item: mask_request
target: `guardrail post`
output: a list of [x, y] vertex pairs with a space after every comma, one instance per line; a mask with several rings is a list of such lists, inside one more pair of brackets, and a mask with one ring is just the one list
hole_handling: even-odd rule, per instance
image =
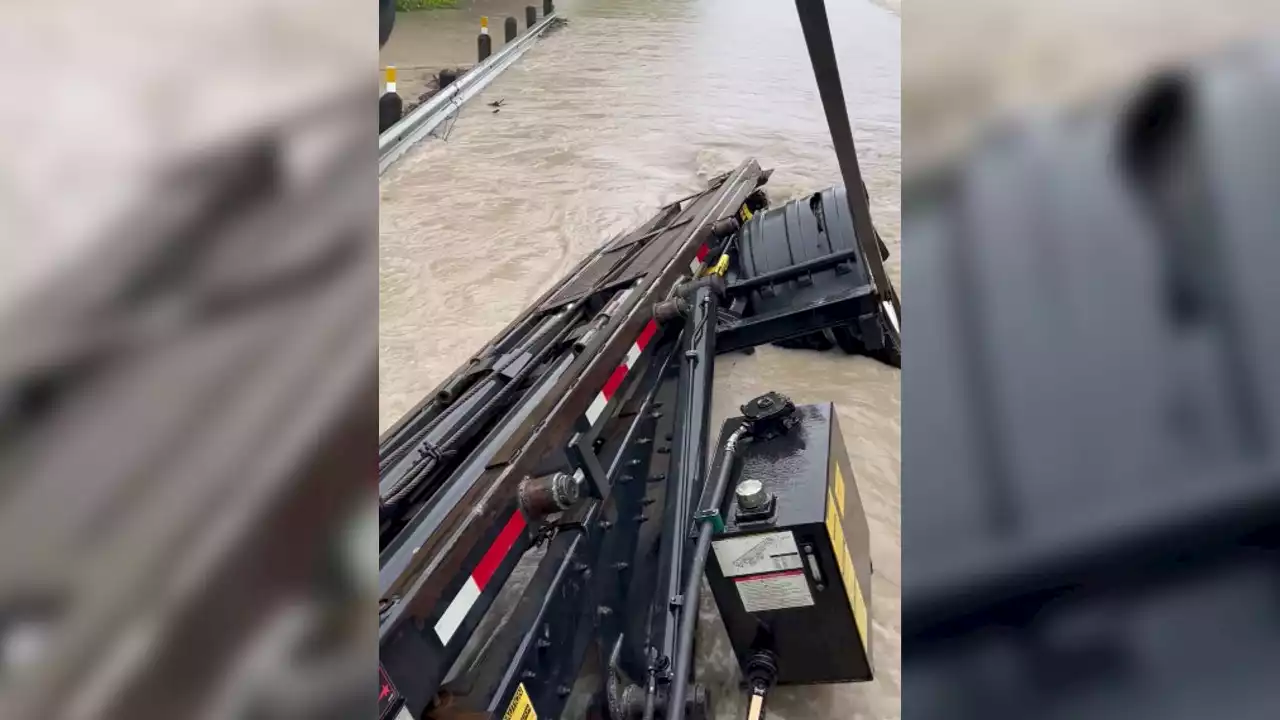
[[551, 15], [554, 11], [554, 7], [553, 0], [543, 0], [543, 13], [544, 17]]
[[509, 43], [515, 39], [518, 33], [517, 20], [514, 16], [508, 16], [504, 23], [505, 37], [504, 42]]
[[386, 83], [385, 90], [379, 101], [379, 133], [383, 132], [400, 120], [403, 114], [403, 101], [397, 90], [396, 75], [396, 68], [388, 65], [385, 69], [385, 79]]
[[490, 56], [492, 48], [492, 42], [488, 30], [488, 20], [487, 16], [482, 16], [480, 20], [481, 24], [480, 34], [478, 38], [478, 62], [482, 62]]
[[526, 6], [525, 10], [526, 24], [526, 28], [532, 28], [537, 22], [537, 8], [534, 6]]

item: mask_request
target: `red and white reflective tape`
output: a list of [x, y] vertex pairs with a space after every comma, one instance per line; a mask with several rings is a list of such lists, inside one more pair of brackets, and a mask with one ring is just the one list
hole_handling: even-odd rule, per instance
[[636, 341], [632, 345], [622, 363], [616, 367], [601, 390], [592, 401], [586, 412], [587, 421], [592, 425], [600, 418], [606, 408], [609, 401], [617, 392], [630, 369], [634, 366], [645, 349], [657, 331], [657, 323], [652, 318], [645, 326]]
[[690, 266], [691, 271], [696, 275], [705, 264], [705, 259], [709, 253], [710, 249], [707, 245], [703, 244], [697, 252], [695, 260], [691, 261]]
[[517, 509], [508, 520], [499, 534], [448, 606], [434, 628], [442, 643], [447, 644], [459, 628], [508, 553], [514, 546], [526, 527], [526, 522], [522, 513]]
[[[634, 367], [640, 356], [657, 331], [657, 322], [651, 319], [645, 326], [636, 341], [629, 350], [622, 364], [615, 368], [601, 390], [592, 401], [585, 413], [588, 423], [593, 426], [602, 415], [611, 399], [617, 392], [630, 369]], [[704, 244], [698, 250], [695, 258], [690, 264], [691, 271], [696, 275], [705, 264], [710, 248]]]

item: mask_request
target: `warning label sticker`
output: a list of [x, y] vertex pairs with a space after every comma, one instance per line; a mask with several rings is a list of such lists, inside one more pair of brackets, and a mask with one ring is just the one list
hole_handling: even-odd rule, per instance
[[756, 612], [813, 606], [814, 602], [802, 569], [736, 579], [735, 583], [746, 612]]
[[724, 577], [733, 577], [777, 571], [798, 569], [802, 567], [799, 549], [791, 531], [752, 535], [718, 540], [713, 543], [713, 550]]
[[537, 716], [528, 693], [521, 682], [517, 688], [516, 692], [503, 717], [503, 720], [537, 720]]

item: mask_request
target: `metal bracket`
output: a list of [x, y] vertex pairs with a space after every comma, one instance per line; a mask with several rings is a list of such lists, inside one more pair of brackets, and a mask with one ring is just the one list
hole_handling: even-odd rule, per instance
[[540, 548], [545, 543], [553, 541], [563, 532], [574, 530], [585, 534], [589, 531], [582, 522], [574, 521], [572, 522], [556, 523], [543, 526], [539, 528], [535, 531], [530, 545], [535, 548]]
[[492, 371], [496, 374], [508, 380], [515, 378], [533, 359], [533, 355], [527, 351], [523, 351], [519, 353], [508, 353], [501, 356], [493, 365]]
[[608, 480], [607, 474], [594, 450], [592, 443], [586, 433], [575, 433], [569, 442], [566, 451], [570, 461], [575, 468], [582, 471], [590, 496], [603, 500], [607, 499], [611, 486]]

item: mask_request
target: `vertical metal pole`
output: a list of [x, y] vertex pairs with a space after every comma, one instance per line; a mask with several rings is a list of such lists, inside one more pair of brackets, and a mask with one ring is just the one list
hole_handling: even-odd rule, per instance
[[516, 18], [513, 16], [509, 16], [505, 19], [504, 26], [504, 43], [510, 43], [516, 38], [518, 31]]
[[525, 10], [526, 16], [526, 28], [532, 28], [537, 22], [537, 8], [534, 6], [526, 6]]
[[[667, 502], [668, 513], [664, 515], [663, 547], [660, 554], [660, 567], [666, 567], [666, 576], [658, 581], [665, 584], [658, 594], [664, 603], [684, 593], [690, 544], [689, 540], [698, 498], [706, 481], [704, 473], [710, 424], [710, 405], [714, 377], [716, 320], [719, 297], [706, 286], [698, 288], [692, 295], [690, 312], [681, 338], [683, 356], [678, 383], [678, 397], [669, 471], [673, 481], [667, 491], [676, 495]], [[692, 633], [698, 610], [697, 597], [686, 597], [679, 607], [667, 603], [667, 618], [659, 641], [660, 653], [674, 661], [671, 667], [672, 687], [667, 714], [669, 720], [684, 720], [688, 687], [691, 637], [685, 637], [685, 631]], [[710, 544], [710, 534], [698, 542]]]
[[877, 292], [887, 311], [892, 310], [893, 342], [898, 343], [898, 324], [901, 312], [898, 298], [887, 278], [870, 215], [839, 74], [824, 0], [796, 0], [796, 6], [843, 180], [856, 234]]

